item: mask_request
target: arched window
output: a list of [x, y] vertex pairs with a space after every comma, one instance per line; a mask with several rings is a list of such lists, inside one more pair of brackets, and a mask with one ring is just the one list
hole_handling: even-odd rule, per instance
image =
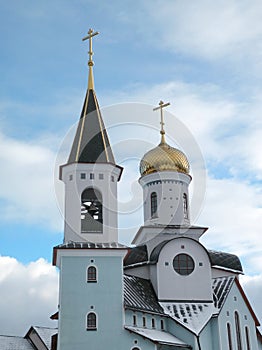
[[151, 195], [151, 217], [156, 217], [157, 215], [157, 196], [156, 192], [152, 192]]
[[89, 314], [88, 312], [87, 319], [87, 330], [96, 330], [97, 328], [97, 317], [95, 313], [94, 312], [90, 312]]
[[246, 346], [247, 350], [251, 350], [250, 342], [249, 331], [248, 327], [246, 325], [245, 330], [246, 344]]
[[152, 328], [155, 328], [155, 320], [156, 319], [152, 318]]
[[188, 203], [187, 196], [184, 192], [183, 197], [183, 210], [184, 218], [187, 219], [188, 219]]
[[97, 282], [97, 270], [95, 266], [89, 266], [87, 269], [87, 282]]
[[133, 326], [136, 326], [137, 324], [137, 320], [136, 315], [133, 315]]
[[93, 188], [88, 188], [83, 191], [81, 198], [81, 232], [88, 232], [97, 233], [95, 232], [101, 233], [102, 231], [103, 218], [102, 205], [102, 196], [101, 192]]
[[240, 325], [239, 315], [237, 311], [235, 311], [235, 327], [237, 343], [237, 350], [242, 350], [241, 332]]
[[228, 348], [229, 350], [233, 350], [232, 343], [232, 341], [231, 328], [229, 323], [227, 323], [227, 330], [228, 344]]

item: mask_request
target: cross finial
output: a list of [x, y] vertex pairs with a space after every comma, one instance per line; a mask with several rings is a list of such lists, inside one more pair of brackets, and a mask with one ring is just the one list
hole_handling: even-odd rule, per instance
[[163, 112], [163, 108], [164, 108], [170, 105], [170, 103], [165, 103], [161, 100], [159, 103], [159, 106], [154, 108], [153, 111], [155, 111], [160, 109], [160, 113], [161, 119], [160, 123], [161, 127], [160, 131], [161, 137], [161, 143], [165, 143], [165, 136], [164, 138], [165, 133], [164, 126], [165, 122], [164, 124]]
[[94, 89], [94, 85], [93, 72], [92, 68], [94, 64], [93, 60], [92, 59], [93, 52], [92, 49], [92, 39], [94, 36], [99, 34], [99, 32], [94, 32], [93, 29], [90, 28], [88, 32], [88, 35], [83, 38], [82, 41], [89, 40], [89, 52], [88, 50], [89, 58], [88, 62], [89, 70], [88, 88], [89, 89]]

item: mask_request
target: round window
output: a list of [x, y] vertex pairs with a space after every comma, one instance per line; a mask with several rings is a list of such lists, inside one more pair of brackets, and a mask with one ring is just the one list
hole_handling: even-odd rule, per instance
[[194, 260], [189, 255], [185, 254], [177, 254], [173, 260], [173, 267], [176, 272], [181, 275], [188, 275], [192, 273], [194, 269], [195, 265]]

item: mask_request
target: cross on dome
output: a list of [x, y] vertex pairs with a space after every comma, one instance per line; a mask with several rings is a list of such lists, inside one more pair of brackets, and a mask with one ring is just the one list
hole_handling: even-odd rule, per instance
[[163, 112], [163, 108], [164, 108], [170, 105], [170, 103], [165, 103], [161, 100], [160, 99], [159, 106], [154, 108], [153, 111], [156, 111], [160, 109], [160, 114], [161, 120], [160, 122], [161, 128], [160, 132], [161, 136], [161, 143], [165, 143], [165, 139], [164, 137], [165, 133], [164, 126], [165, 125], [164, 121]]

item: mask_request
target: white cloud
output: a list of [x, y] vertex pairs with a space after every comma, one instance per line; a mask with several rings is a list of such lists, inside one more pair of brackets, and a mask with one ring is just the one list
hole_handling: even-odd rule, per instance
[[[215, 60], [226, 57], [227, 61], [238, 60], [251, 55], [253, 60], [258, 62], [261, 57], [262, 41], [261, 42], [262, 28], [261, 22], [262, 10], [260, 1], [236, 0], [229, 1], [223, 0], [217, 2], [205, 0], [201, 0], [194, 2], [167, 1], [163, 4], [160, 0], [145, 2], [145, 12], [142, 12], [143, 17], [138, 15], [140, 27], [141, 35], [147, 36], [154, 45], [161, 45], [169, 49], [174, 49], [191, 55], [195, 55], [203, 58]], [[151, 30], [145, 30], [146, 27]]]
[[0, 307], [1, 311], [0, 318], [0, 328], [2, 334], [7, 334], [24, 335], [31, 325], [37, 325], [55, 327], [54, 321], [49, 320], [50, 315], [57, 311], [58, 297], [58, 274], [55, 267], [52, 266], [42, 258], [25, 266], [13, 258], [0, 256]]
[[[142, 104], [146, 101], [154, 106], [159, 99], [159, 90], [165, 101], [171, 102], [171, 106], [165, 110], [166, 130], [180, 146], [187, 148], [184, 135], [179, 135], [177, 131], [181, 122], [186, 125], [201, 148], [205, 159], [210, 160], [227, 168], [228, 172], [235, 169], [247, 169], [257, 176], [261, 170], [260, 142], [262, 138], [260, 137], [262, 128], [261, 121], [262, 106], [259, 98], [256, 94], [248, 96], [244, 102], [227, 95], [223, 89], [216, 85], [206, 84], [185, 83], [180, 81], [171, 81], [166, 83], [149, 86], [143, 86], [129, 87], [126, 91], [116, 92], [109, 98], [105, 96], [102, 100], [106, 103], [117, 101], [123, 104], [119, 107], [113, 105], [102, 109], [103, 114], [107, 125], [117, 122], [122, 123], [132, 122], [149, 126], [156, 131], [159, 127], [159, 115], [150, 113], [150, 105], [146, 111]], [[118, 110], [121, 106], [121, 113], [117, 112], [119, 116], [118, 118], [109, 110]], [[133, 107], [124, 104], [131, 101], [135, 102], [137, 110]], [[136, 92], [131, 95], [130, 90]], [[173, 117], [177, 116], [178, 120]]]
[[[209, 179], [207, 183], [206, 200], [204, 209], [198, 221], [200, 223], [208, 226], [210, 229], [206, 234], [205, 242], [214, 247], [220, 247], [226, 250], [237, 253], [238, 255], [245, 256], [259, 254], [262, 250], [262, 244], [260, 239], [261, 233], [260, 224], [262, 212], [262, 194], [258, 192], [256, 186], [251, 186], [246, 183], [242, 183], [233, 179]], [[253, 266], [253, 271], [259, 272], [259, 266]]]
[[[37, 140], [28, 142], [13, 139], [0, 134], [0, 145], [1, 149], [0, 160], [1, 171], [0, 176], [1, 186], [0, 190], [1, 206], [1, 220], [6, 220], [16, 222], [25, 222], [33, 224], [40, 223], [54, 230], [59, 230], [61, 227], [61, 219], [55, 201], [54, 194], [53, 177], [55, 154], [49, 145], [41, 145], [42, 140]], [[45, 143], [49, 142], [45, 139]]]

